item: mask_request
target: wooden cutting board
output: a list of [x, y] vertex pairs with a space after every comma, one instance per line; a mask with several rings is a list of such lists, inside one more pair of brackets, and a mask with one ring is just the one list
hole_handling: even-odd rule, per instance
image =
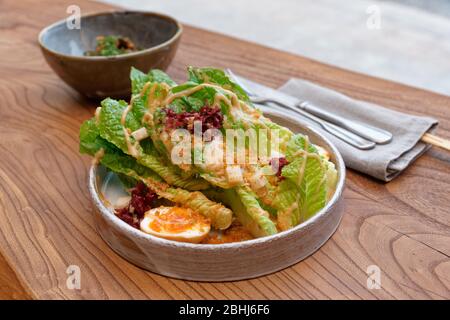
[[[0, 2], [0, 231], [0, 284], [1, 298], [62, 298], [66, 299], [151, 298], [209, 299], [216, 298], [246, 299], [377, 298], [450, 298], [450, 154], [434, 148], [414, 163], [402, 176], [386, 185], [349, 169], [345, 194], [346, 212], [341, 225], [330, 241], [311, 257], [292, 267], [268, 276], [247, 281], [220, 283], [199, 283], [170, 279], [141, 270], [116, 255], [100, 238], [93, 225], [92, 207], [86, 186], [90, 158], [78, 154], [78, 130], [82, 121], [92, 116], [96, 106], [76, 93], [59, 79], [46, 64], [38, 48], [37, 37], [40, 28], [67, 16], [66, 9], [72, 1], [18, 1], [6, 0]], [[440, 120], [439, 135], [450, 139], [450, 98], [440, 95], [336, 68], [301, 57], [203, 30], [186, 26], [179, 50], [168, 72], [176, 80], [184, 80], [186, 65], [229, 67], [246, 77], [275, 88], [292, 77], [300, 77], [340, 91], [353, 97], [384, 105], [397, 110], [435, 117]], [[79, 266], [81, 274], [81, 289], [70, 290], [67, 286], [67, 268], [71, 265]], [[367, 268], [373, 264], [380, 268], [381, 289], [367, 288]], [[77, 1], [83, 14], [111, 7], [100, 3]]]

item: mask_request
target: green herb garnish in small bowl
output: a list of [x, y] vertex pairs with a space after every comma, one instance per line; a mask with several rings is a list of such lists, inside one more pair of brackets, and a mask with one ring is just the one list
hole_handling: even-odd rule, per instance
[[130, 39], [126, 37], [110, 35], [111, 36], [98, 36], [96, 39], [97, 42], [96, 49], [92, 51], [86, 51], [85, 54], [87, 56], [112, 56], [124, 54], [132, 52], [139, 51], [139, 50], [135, 45]]

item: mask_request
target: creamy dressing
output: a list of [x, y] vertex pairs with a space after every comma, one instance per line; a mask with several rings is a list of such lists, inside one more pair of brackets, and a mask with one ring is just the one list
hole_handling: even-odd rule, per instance
[[93, 160], [92, 159], [92, 164], [95, 165], [99, 164], [105, 153], [104, 149], [102, 148], [100, 148], [95, 154]]
[[[164, 103], [165, 96], [167, 95], [170, 90], [170, 87], [165, 83], [154, 83], [150, 89], [148, 96], [148, 103], [147, 108], [148, 106], [148, 112], [151, 114], [155, 111], [157, 107], [162, 106]], [[156, 95], [156, 89], [159, 87], [163, 87], [161, 88], [165, 90], [165, 95], [160, 95], [162, 96], [158, 98]], [[142, 92], [141, 90], [141, 96], [145, 91], [144, 89]]]
[[97, 126], [100, 122], [100, 119], [101, 107], [97, 107], [95, 113], [95, 120]]
[[137, 141], [133, 144], [130, 139], [130, 135], [129, 130], [125, 127], [123, 127], [123, 131], [125, 140], [127, 147], [128, 153], [135, 158], [137, 158], [139, 157], [139, 153], [137, 147], [139, 144], [139, 142]]
[[132, 108], [132, 104], [130, 101], [130, 103], [125, 109], [122, 114], [121, 118], [121, 122], [122, 126], [125, 126], [126, 122], [126, 118], [129, 112], [129, 110], [130, 112]]
[[207, 83], [203, 83], [196, 86], [176, 93], [172, 93], [166, 98], [162, 104], [164, 106], [168, 105], [176, 99], [179, 98], [192, 95], [194, 93], [206, 87], [214, 88], [216, 89], [225, 90], [221, 87], [216, 85], [214, 85]]

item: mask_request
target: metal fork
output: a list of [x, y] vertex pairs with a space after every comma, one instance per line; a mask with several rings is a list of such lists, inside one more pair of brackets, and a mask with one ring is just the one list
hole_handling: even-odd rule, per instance
[[253, 103], [260, 104], [274, 103], [284, 108], [288, 109], [309, 119], [320, 125], [323, 129], [349, 144], [357, 148], [364, 150], [375, 148], [376, 143], [382, 144], [387, 143], [392, 140], [392, 134], [387, 131], [368, 125], [349, 120], [322, 110], [305, 101], [297, 104], [289, 104], [274, 98], [262, 97], [255, 94], [245, 86], [235, 74], [228, 68], [227, 72], [230, 76], [249, 96]]

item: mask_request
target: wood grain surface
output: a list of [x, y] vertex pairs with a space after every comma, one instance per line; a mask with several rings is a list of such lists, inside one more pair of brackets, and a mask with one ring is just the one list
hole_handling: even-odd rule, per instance
[[[0, 250], [4, 258], [0, 263], [0, 297], [50, 299], [162, 299], [166, 298], [179, 299], [371, 299], [450, 298], [450, 153], [435, 148], [419, 159], [400, 177], [386, 185], [349, 169], [345, 196], [346, 211], [341, 226], [331, 239], [314, 255], [292, 267], [268, 276], [248, 281], [217, 283], [201, 283], [176, 280], [146, 272], [132, 265], [114, 253], [101, 239], [94, 228], [91, 203], [86, 186], [90, 158], [78, 154], [78, 130], [82, 121], [92, 116], [96, 103], [83, 98], [62, 82], [45, 63], [37, 45], [37, 36], [40, 29], [52, 22], [67, 16], [66, 7], [74, 1], [22, 1], [2, 0], [0, 6]], [[381, 104], [402, 111], [436, 117], [441, 122], [437, 134], [450, 139], [450, 98], [417, 89], [328, 66], [311, 60], [186, 26], [179, 51], [168, 73], [178, 80], [184, 79], [186, 65], [230, 67], [238, 73], [275, 88], [291, 77], [304, 78], [340, 91], [353, 97]], [[81, 270], [81, 290], [69, 290], [66, 285], [68, 265], [78, 265]], [[381, 270], [381, 288], [369, 290], [367, 286], [367, 267], [376, 264]], [[105, 9], [106, 5], [92, 2], [76, 1], [84, 13]]]

